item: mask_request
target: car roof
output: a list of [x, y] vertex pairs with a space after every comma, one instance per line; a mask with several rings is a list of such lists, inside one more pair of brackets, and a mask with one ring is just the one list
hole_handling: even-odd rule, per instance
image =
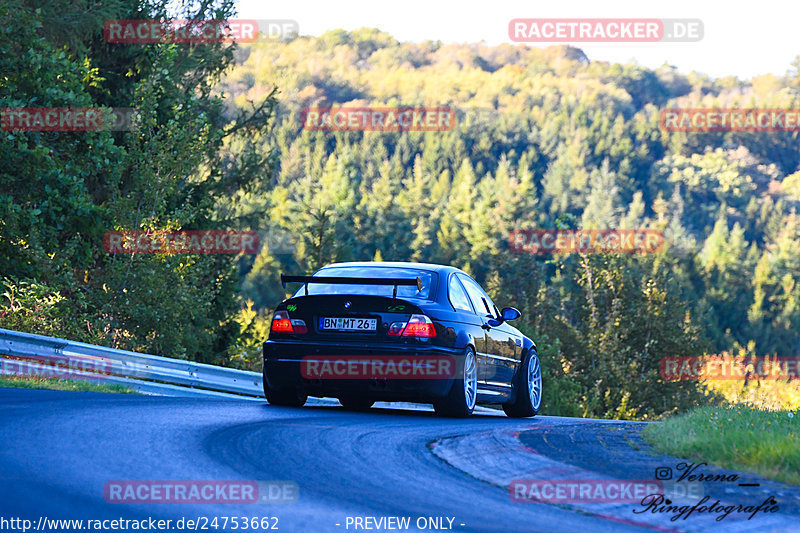
[[326, 265], [321, 268], [336, 267], [346, 267], [350, 266], [355, 267], [366, 267], [370, 266], [383, 267], [415, 268], [424, 270], [428, 270], [438, 272], [449, 272], [454, 271], [459, 272], [463, 272], [463, 271], [455, 267], [444, 265], [426, 263], [408, 262], [381, 262], [370, 261], [366, 262], [350, 262], [334, 263]]

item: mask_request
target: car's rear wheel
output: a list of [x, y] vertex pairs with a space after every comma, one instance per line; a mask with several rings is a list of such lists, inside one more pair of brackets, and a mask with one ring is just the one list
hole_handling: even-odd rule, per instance
[[265, 374], [262, 372], [263, 381], [263, 385], [265, 396], [269, 404], [277, 406], [294, 407], [301, 407], [306, 403], [308, 396], [296, 389], [291, 387], [287, 388], [273, 388], [269, 387]]
[[515, 400], [511, 403], [503, 404], [503, 409], [507, 416], [516, 418], [529, 417], [535, 416], [539, 412], [541, 404], [543, 390], [542, 387], [542, 371], [538, 355], [532, 347], [529, 351], [515, 378]]
[[339, 401], [344, 408], [348, 410], [355, 411], [366, 411], [370, 409], [374, 403], [374, 400], [357, 397], [340, 397]]
[[450, 391], [446, 397], [434, 403], [434, 410], [439, 416], [458, 417], [466, 417], [472, 414], [476, 405], [477, 393], [477, 365], [474, 349], [468, 347], [456, 368], [456, 373]]

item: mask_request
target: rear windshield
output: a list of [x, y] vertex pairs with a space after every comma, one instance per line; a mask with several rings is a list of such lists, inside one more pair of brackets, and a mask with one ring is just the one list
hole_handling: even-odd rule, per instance
[[[325, 267], [313, 275], [317, 277], [387, 278], [421, 279], [422, 289], [418, 290], [416, 286], [397, 286], [397, 298], [413, 298], [430, 300], [431, 290], [436, 278], [436, 272], [409, 268], [368, 266]], [[331, 294], [352, 294], [386, 296], [391, 297], [393, 292], [393, 285], [384, 285], [315, 284], [311, 283], [308, 288], [308, 295]], [[305, 294], [305, 287], [301, 286], [294, 296], [301, 296]]]

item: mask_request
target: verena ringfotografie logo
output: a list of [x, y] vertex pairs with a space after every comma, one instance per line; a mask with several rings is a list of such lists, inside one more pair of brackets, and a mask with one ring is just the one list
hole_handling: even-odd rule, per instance
[[510, 39], [515, 42], [562, 42], [567, 43], [590, 42], [696, 42], [703, 38], [704, 29], [703, 22], [699, 19], [660, 19], [570, 18], [547, 18], [527, 19], [520, 18], [509, 21], [508, 30]]
[[138, 114], [134, 108], [77, 108], [67, 107], [37, 108], [29, 107], [27, 108], [0, 108], [0, 128], [4, 131], [132, 131], [136, 129], [138, 124]]
[[106, 358], [91, 356], [71, 356], [32, 355], [28, 356], [1, 356], [0, 365], [0, 374], [12, 377], [66, 379], [99, 378], [112, 374], [112, 361]]
[[651, 253], [659, 251], [663, 246], [664, 241], [663, 232], [656, 230], [643, 229], [631, 230], [573, 230], [537, 229], [535, 230], [516, 230], [512, 231], [509, 238], [510, 250], [517, 253]]
[[574, 503], [578, 502], [587, 503], [615, 502], [622, 503], [638, 502], [650, 494], [663, 494], [663, 486], [659, 481], [649, 480], [629, 480], [613, 479], [609, 480], [591, 479], [559, 479], [555, 480], [541, 479], [522, 479], [512, 481], [508, 488], [509, 495], [512, 501], [519, 502]]
[[233, 19], [211, 20], [161, 19], [146, 19], [144, 20], [109, 20], [105, 22], [103, 31], [105, 40], [110, 43], [144, 44], [169, 42], [183, 44], [235, 43], [253, 43], [261, 38], [270, 39], [279, 39], [298, 34], [299, 26], [295, 20], [253, 20]]
[[640, 503], [641, 507], [632, 511], [636, 514], [663, 514], [670, 515], [670, 521], [675, 522], [680, 519], [685, 521], [694, 513], [715, 516], [715, 521], [720, 522], [726, 518], [732, 513], [747, 515], [745, 520], [751, 520], [761, 512], [765, 514], [776, 513], [779, 509], [778, 503], [773, 496], [769, 496], [758, 505], [724, 504], [718, 499], [707, 505], [711, 500], [710, 496], [705, 496], [693, 505], [673, 505], [673, 501], [660, 494], [653, 494], [645, 497]]
[[303, 109], [301, 116], [303, 130], [313, 131], [446, 131], [454, 128], [456, 121], [456, 114], [454, 109], [449, 107], [316, 107]]
[[442, 379], [449, 379], [454, 377], [456, 373], [456, 362], [454, 357], [448, 356], [426, 356], [422, 355], [406, 356], [388, 356], [339, 355], [335, 356], [306, 356], [301, 361], [301, 375], [307, 379]]
[[725, 109], [697, 108], [667, 108], [660, 112], [659, 123], [662, 130], [668, 132], [800, 132], [800, 109], [735, 108]]
[[[641, 500], [639, 508], [632, 510], [636, 514], [665, 514], [670, 515], [670, 521], [687, 520], [693, 513], [715, 515], [715, 521], [720, 522], [726, 518], [733, 512], [747, 514], [746, 520], [750, 520], [757, 516], [759, 512], [768, 513], [776, 513], [779, 509], [778, 503], [773, 496], [769, 496], [756, 505], [752, 502], [748, 505], [741, 503], [734, 504], [724, 503], [719, 500], [711, 501], [711, 497], [694, 491], [689, 497], [695, 505], [679, 505], [674, 501], [675, 497], [667, 492], [659, 494], [649, 494]], [[673, 480], [673, 469], [668, 466], [660, 466], [655, 469], [656, 478], [666, 485], [671, 483], [673, 487], [703, 487], [703, 483], [723, 485], [728, 484], [738, 484], [738, 486], [759, 486], [759, 483], [738, 483], [739, 477], [736, 473], [705, 472], [700, 468], [709, 464], [703, 462], [698, 464], [694, 463], [681, 462], [675, 467], [681, 474], [674, 482], [668, 480]], [[681, 492], [688, 495], [688, 489]]]
[[193, 230], [185, 231], [143, 231], [109, 231], [104, 235], [103, 246], [107, 253], [112, 254], [254, 254], [259, 251], [259, 237], [255, 231], [197, 231]]
[[299, 497], [299, 487], [294, 481], [248, 481], [228, 480], [224, 481], [206, 480], [125, 480], [107, 482], [104, 487], [104, 498], [108, 503], [117, 504], [284, 504], [295, 503]]
[[783, 357], [779, 356], [734, 356], [726, 354], [711, 356], [666, 357], [661, 359], [659, 365], [659, 372], [662, 379], [669, 381], [696, 380], [741, 380], [745, 379], [774, 380], [791, 380], [800, 378], [800, 357], [796, 356]]

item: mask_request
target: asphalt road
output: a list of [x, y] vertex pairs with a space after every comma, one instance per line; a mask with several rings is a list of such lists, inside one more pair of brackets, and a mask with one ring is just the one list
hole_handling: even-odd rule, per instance
[[[224, 517], [277, 517], [265, 523], [280, 531], [303, 532], [398, 530], [373, 521], [388, 516], [410, 517], [410, 530], [497, 531], [578, 531], [582, 532], [641, 531], [640, 525], [562, 505], [512, 501], [507, 490], [449, 463], [433, 450], [433, 443], [499, 433], [518, 434], [526, 447], [545, 446], [542, 437], [567, 438], [556, 445], [570, 451], [577, 426], [606, 435], [607, 431], [578, 425], [583, 421], [553, 417], [513, 420], [501, 416], [479, 415], [466, 420], [441, 419], [426, 411], [376, 408], [367, 413], [351, 413], [337, 407], [280, 408], [258, 402], [13, 389], [0, 389], [0, 531], [22, 531], [1, 520], [18, 517], [28, 519], [37, 527], [41, 518], [97, 520], [126, 519], [183, 520], [199, 520], [197, 530], [221, 530]], [[295, 503], [169, 503], [108, 503], [104, 490], [108, 483], [134, 480], [144, 481], [229, 480], [280, 481], [295, 483], [299, 495]], [[496, 452], [477, 443], [473, 452], [467, 440], [461, 447], [461, 460], [491, 456]], [[224, 531], [253, 531], [239, 523], [229, 521]], [[616, 426], [635, 435], [638, 425], [622, 423]], [[649, 530], [681, 530], [665, 518], [665, 526]], [[608, 457], [596, 456], [597, 464], [609, 462]], [[584, 455], [578, 458], [591, 467], [592, 460]], [[437, 528], [429, 518], [438, 518], [443, 526]], [[357, 516], [364, 520], [356, 529]], [[216, 529], [210, 520], [217, 517]]]

